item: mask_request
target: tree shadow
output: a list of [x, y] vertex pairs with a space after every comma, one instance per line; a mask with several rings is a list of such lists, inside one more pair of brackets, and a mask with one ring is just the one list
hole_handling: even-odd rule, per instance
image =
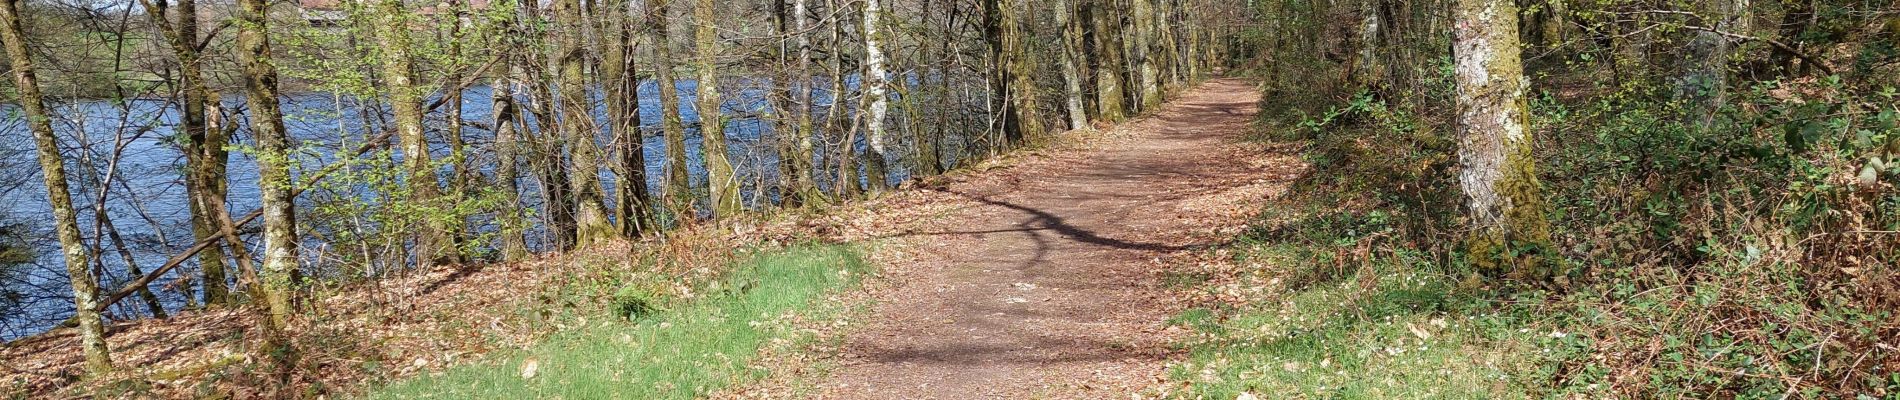
[[[1021, 228], [1005, 229], [922, 232], [906, 232], [899, 236], [975, 234], [1018, 232], [1031, 233], [1045, 231], [1054, 231], [1080, 242], [1118, 249], [1152, 251], [1176, 251], [1193, 249], [1195, 246], [1184, 246], [1161, 243], [1130, 241], [1102, 236], [1096, 232], [1073, 225], [1064, 218], [1044, 210], [984, 196], [954, 191], [948, 189], [931, 187], [926, 189], [971, 199], [989, 205], [998, 206], [1029, 214], [1031, 218], [1015, 223]], [[1048, 243], [1039, 243], [1039, 252]]]

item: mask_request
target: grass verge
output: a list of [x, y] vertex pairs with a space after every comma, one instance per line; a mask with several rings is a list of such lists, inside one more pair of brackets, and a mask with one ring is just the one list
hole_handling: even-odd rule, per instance
[[676, 399], [695, 398], [735, 384], [763, 377], [765, 371], [751, 365], [761, 347], [771, 342], [811, 340], [795, 323], [827, 294], [856, 284], [868, 268], [853, 248], [839, 246], [800, 247], [758, 255], [735, 268], [722, 279], [709, 284], [697, 300], [676, 308], [661, 310], [645, 305], [637, 295], [618, 296], [614, 310], [528, 349], [393, 384], [371, 394], [369, 398], [549, 398], [582, 399], [607, 398]]
[[[1532, 398], [1526, 386], [1537, 380], [1536, 364], [1561, 335], [1552, 335], [1534, 315], [1499, 306], [1494, 299], [1469, 294], [1416, 254], [1402, 252], [1342, 269], [1330, 249], [1256, 242], [1237, 248], [1231, 265], [1263, 266], [1242, 274], [1256, 274], [1266, 288], [1259, 298], [1185, 310], [1170, 322], [1194, 332], [1187, 344], [1190, 356], [1171, 368], [1171, 380], [1183, 384], [1176, 397], [1213, 399], [1260, 398], [1499, 398]], [[1195, 290], [1226, 290], [1217, 281], [1247, 281], [1251, 278], [1213, 280]]]

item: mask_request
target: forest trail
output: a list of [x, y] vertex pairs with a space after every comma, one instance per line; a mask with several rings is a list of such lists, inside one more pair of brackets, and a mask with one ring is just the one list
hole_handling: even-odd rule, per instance
[[961, 181], [929, 189], [956, 203], [948, 214], [901, 234], [914, 243], [908, 262], [885, 266], [894, 283], [880, 294], [868, 322], [845, 336], [840, 367], [818, 388], [820, 399], [1121, 398], [1157, 383], [1171, 355], [1165, 323], [1173, 308], [1163, 287], [1160, 260], [1216, 243], [1224, 236], [1206, 223], [1208, 214], [1233, 214], [1260, 192], [1242, 188], [1283, 187], [1284, 181], [1267, 179], [1265, 156], [1241, 140], [1256, 112], [1260, 93], [1249, 81], [1218, 78], [1186, 92], [1154, 114], [1116, 127], [1105, 143], [1051, 152], [1000, 171], [982, 172]]

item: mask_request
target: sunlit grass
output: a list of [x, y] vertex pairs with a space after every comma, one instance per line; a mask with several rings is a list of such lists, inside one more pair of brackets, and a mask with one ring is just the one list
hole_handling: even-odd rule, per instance
[[738, 267], [699, 300], [679, 308], [656, 312], [630, 322], [613, 318], [566, 333], [517, 354], [498, 356], [497, 360], [458, 367], [392, 385], [372, 394], [371, 398], [436, 398], [689, 399], [761, 377], [765, 372], [749, 365], [763, 345], [776, 340], [804, 340], [788, 318], [815, 303], [828, 293], [856, 283], [867, 265], [849, 247], [826, 247], [803, 247], [760, 255]]
[[[1383, 260], [1364, 272], [1296, 289], [1278, 298], [1222, 312], [1197, 309], [1180, 314], [1174, 322], [1197, 331], [1188, 361], [1173, 366], [1173, 380], [1189, 383], [1184, 398], [1233, 399], [1247, 392], [1258, 398], [1338, 398], [1361, 399], [1414, 398], [1530, 398], [1522, 385], [1533, 356], [1525, 354], [1527, 340], [1545, 332], [1525, 328], [1520, 317], [1484, 313], [1494, 308], [1480, 306], [1476, 297], [1460, 295], [1454, 283], [1442, 272], [1415, 264]], [[1298, 252], [1296, 248], [1284, 245], [1259, 248], [1255, 252]]]

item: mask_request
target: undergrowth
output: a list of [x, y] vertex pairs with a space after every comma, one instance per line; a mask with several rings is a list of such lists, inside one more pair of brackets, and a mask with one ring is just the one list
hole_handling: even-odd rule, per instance
[[1176, 319], [1197, 333], [1190, 360], [1175, 367], [1173, 377], [1189, 389], [1183, 397], [1486, 398], [1900, 398], [1900, 235], [1900, 192], [1893, 189], [1900, 170], [1890, 159], [1900, 145], [1895, 89], [1850, 85], [1832, 79], [1762, 83], [1736, 90], [1721, 109], [1709, 113], [1674, 98], [1668, 85], [1591, 86], [1555, 78], [1533, 87], [1560, 87], [1536, 95], [1531, 108], [1540, 174], [1549, 202], [1562, 274], [1548, 281], [1522, 282], [1470, 269], [1462, 248], [1454, 137], [1444, 81], [1422, 80], [1427, 89], [1395, 105], [1375, 91], [1322, 100], [1311, 94], [1276, 99], [1270, 82], [1263, 139], [1304, 143], [1309, 170], [1259, 218], [1253, 230], [1216, 254], [1240, 274], [1271, 282], [1259, 297], [1205, 304]]
[[701, 289], [701, 294], [668, 307], [635, 289], [617, 291], [612, 305], [592, 318], [580, 318], [580, 326], [528, 348], [390, 385], [374, 392], [371, 398], [586, 398], [688, 399], [703, 396], [725, 387], [763, 377], [766, 371], [751, 364], [763, 345], [814, 339], [798, 328], [798, 322], [816, 313], [835, 312], [819, 306], [824, 296], [858, 281], [866, 272], [866, 263], [849, 247], [830, 246], [824, 247], [799, 247], [757, 255]]

